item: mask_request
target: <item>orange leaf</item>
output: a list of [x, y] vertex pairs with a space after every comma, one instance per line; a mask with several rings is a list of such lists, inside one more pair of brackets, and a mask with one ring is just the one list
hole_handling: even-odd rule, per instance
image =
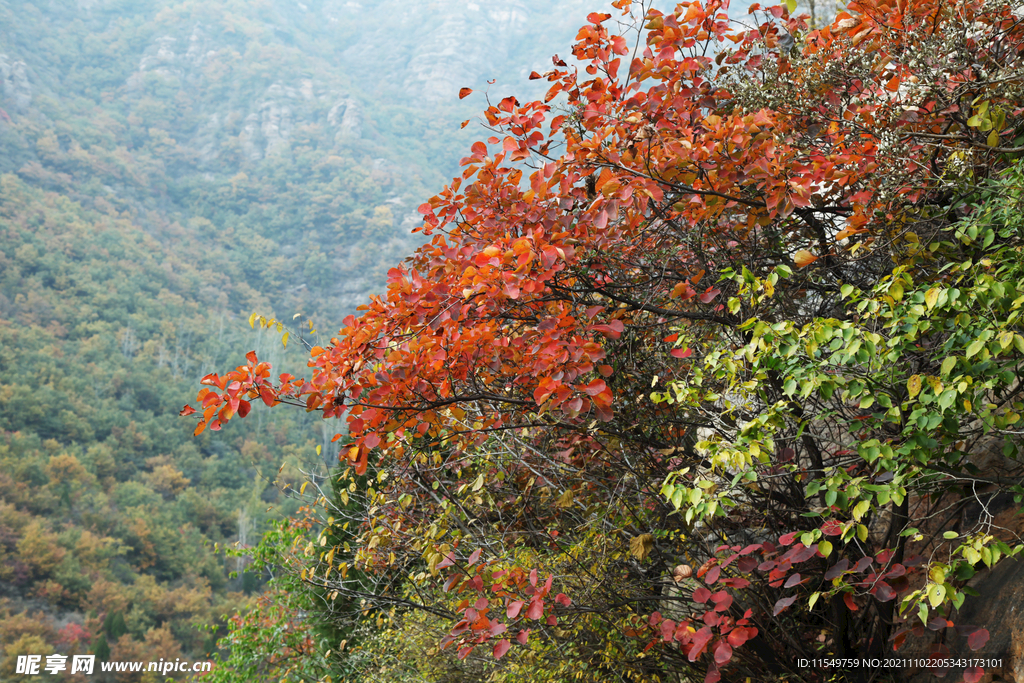
[[195, 413], [197, 411], [189, 405], [186, 404], [179, 413], [179, 416], [187, 416]]
[[463, 99], [472, 93], [473, 91], [471, 88], [465, 87], [460, 89], [459, 94], [459, 100]]
[[816, 261], [818, 257], [815, 256], [806, 250], [799, 250], [794, 255], [794, 262], [797, 267], [802, 268], [807, 266]]
[[886, 85], [886, 89], [891, 92], [895, 92], [899, 89], [901, 82], [901, 77], [897, 74], [890, 79]]

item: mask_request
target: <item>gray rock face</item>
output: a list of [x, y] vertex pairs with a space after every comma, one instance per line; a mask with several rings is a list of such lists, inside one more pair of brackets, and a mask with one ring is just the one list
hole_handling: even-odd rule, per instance
[[19, 61], [14, 61], [6, 55], [0, 54], [0, 81], [2, 81], [2, 90], [4, 98], [13, 111], [20, 113], [27, 111], [32, 99], [32, 87], [28, 77], [26, 63]]
[[183, 78], [195, 75], [195, 71], [202, 65], [209, 52], [205, 49], [206, 37], [201, 25], [196, 24], [186, 42], [168, 35], [156, 38], [140, 59], [137, 71], [128, 78], [126, 84], [131, 88], [139, 87], [146, 72], [153, 72], [166, 77]]
[[341, 142], [347, 139], [358, 138], [362, 135], [363, 112], [359, 102], [352, 98], [343, 98], [332, 107], [328, 114], [328, 124], [333, 128], [337, 128], [336, 141]]
[[[350, 1], [329, 3], [323, 8], [328, 20], [355, 22], [367, 29], [344, 51], [343, 58], [354, 67], [372, 60], [378, 83], [384, 86], [396, 86], [412, 95], [431, 103], [455, 100], [461, 87], [484, 88], [492, 78], [498, 81], [497, 93], [503, 95], [516, 89], [521, 96], [530, 71], [550, 68], [550, 54], [557, 51], [567, 55], [576, 30], [586, 21], [586, 13], [595, 6], [587, 0], [564, 0], [558, 4], [536, 0], [473, 0], [467, 3], [456, 0], [437, 0], [427, 3], [411, 3], [398, 0], [359, 3]], [[395, 41], [395, 35], [415, 36], [414, 40]], [[380, 21], [379, 17], [389, 17], [387, 22]]]

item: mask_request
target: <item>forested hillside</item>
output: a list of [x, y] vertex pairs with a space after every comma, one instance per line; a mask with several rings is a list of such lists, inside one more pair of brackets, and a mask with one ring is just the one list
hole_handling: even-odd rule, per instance
[[[245, 562], [217, 551], [223, 545], [254, 544], [270, 519], [293, 514], [297, 505], [279, 492], [337, 454], [314, 450], [330, 436], [317, 418], [303, 413], [261, 416], [251, 425], [192, 437], [177, 416], [200, 376], [239, 361], [248, 348], [297, 371], [314, 328], [335, 331], [342, 317], [383, 286], [387, 270], [417, 246], [415, 207], [452, 172], [471, 131], [458, 125], [479, 108], [491, 78], [495, 93], [510, 93], [554, 43], [567, 45], [584, 12], [576, 1], [552, 9], [542, 2], [435, 3], [279, 2], [138, 0], [26, 2], [0, 1], [0, 615], [0, 679], [13, 682], [15, 655], [90, 651], [114, 659], [200, 657], [213, 650], [217, 634], [200, 628], [238, 610], [263, 579], [254, 573], [231, 577]], [[254, 310], [294, 325], [287, 349], [278, 334], [251, 331], [245, 321]], [[456, 93], [463, 86], [478, 88], [475, 97], [460, 103]]]

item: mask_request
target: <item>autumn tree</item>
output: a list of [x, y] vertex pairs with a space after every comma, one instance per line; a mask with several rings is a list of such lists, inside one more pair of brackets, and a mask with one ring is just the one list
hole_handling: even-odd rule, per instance
[[[797, 666], [799, 658], [880, 656], [956, 624], [981, 653], [988, 631], [957, 619], [973, 573], [1021, 550], [1017, 538], [995, 517], [997, 496], [1020, 495], [1019, 449], [1022, 275], [1021, 242], [1022, 63], [1024, 20], [1008, 1], [856, 0], [828, 26], [814, 31], [787, 6], [752, 7], [745, 21], [731, 20], [722, 1], [680, 3], [671, 14], [617, 0], [625, 35], [614, 34], [611, 14], [591, 13], [572, 50], [581, 70], [555, 57], [546, 101], [522, 104], [510, 96], [484, 111], [493, 136], [472, 146], [462, 175], [420, 208], [430, 242], [389, 274], [388, 293], [372, 299], [331, 341], [310, 349], [310, 378], [278, 377], [253, 353], [235, 371], [204, 377], [197, 434], [249, 413], [253, 402], [300, 405], [329, 419], [344, 418], [351, 441], [339, 454], [346, 471], [316, 492], [324, 524], [301, 576], [307, 583], [352, 599], [383, 628], [417, 610], [447, 624], [440, 647], [471, 663], [484, 649], [498, 680], [516, 680], [532, 660], [531, 680], [611, 675], [630, 680], [662, 680], [674, 671], [707, 680], [820, 680], [824, 671]], [[336, 527], [360, 529], [353, 543], [329, 544]], [[344, 580], [355, 569], [368, 578], [355, 587]]]

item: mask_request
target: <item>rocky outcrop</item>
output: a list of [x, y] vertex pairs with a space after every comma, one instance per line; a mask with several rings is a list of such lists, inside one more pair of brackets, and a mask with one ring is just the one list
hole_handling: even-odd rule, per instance
[[362, 133], [363, 113], [361, 105], [355, 99], [346, 97], [339, 100], [329, 111], [327, 119], [329, 127], [337, 129], [336, 141], [341, 142], [346, 139], [359, 138]]
[[28, 76], [26, 64], [21, 61], [12, 60], [6, 55], [0, 53], [0, 79], [4, 100], [10, 110], [19, 113], [27, 111], [32, 99], [32, 87]]
[[[374, 87], [395, 86], [427, 102], [448, 102], [454, 100], [462, 87], [484, 88], [489, 80], [497, 79], [497, 86], [491, 89], [491, 95], [538, 90], [526, 78], [531, 70], [549, 68], [551, 52], [567, 53], [576, 30], [585, 22], [589, 3], [584, 0], [566, 0], [555, 4], [538, 0], [499, 0], [462, 2], [455, 0], [436, 0], [430, 3], [412, 4], [398, 0], [384, 0], [371, 7], [348, 1], [336, 0], [323, 8], [328, 20], [355, 22], [368, 28], [343, 54], [344, 61], [354, 66], [372, 58], [377, 76]], [[395, 42], [394, 35], [414, 35], [415, 39]], [[388, 23], [374, 21], [379, 16], [388, 16]]]
[[267, 91], [263, 100], [257, 104], [257, 110], [246, 117], [241, 135], [241, 143], [247, 158], [254, 161], [269, 156], [285, 153], [290, 149], [289, 141], [294, 125], [293, 111], [290, 101], [297, 98], [299, 94], [295, 88], [274, 84]]
[[184, 46], [179, 45], [182, 41], [172, 36], [166, 35], [157, 38], [143, 54], [139, 61], [138, 70], [127, 79], [126, 84], [131, 88], [138, 88], [143, 81], [144, 73], [151, 72], [167, 77], [182, 79], [193, 74], [202, 64], [211, 51], [206, 49], [206, 36], [201, 25], [196, 24]]

